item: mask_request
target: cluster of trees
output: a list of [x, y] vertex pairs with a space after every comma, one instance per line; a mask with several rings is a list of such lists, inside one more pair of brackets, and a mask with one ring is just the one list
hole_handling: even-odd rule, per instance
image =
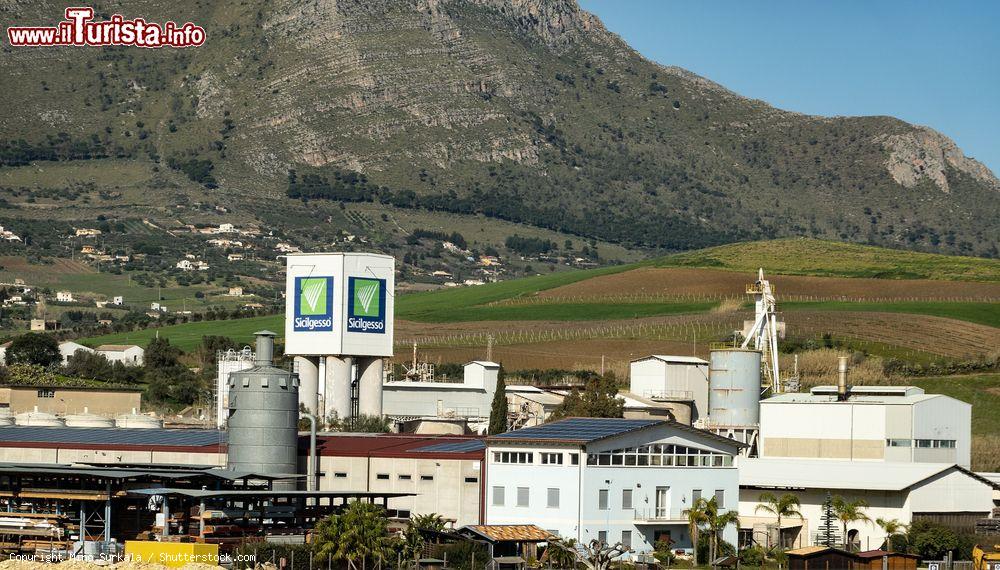
[[587, 381], [582, 389], [574, 388], [555, 409], [551, 416], [552, 420], [571, 417], [623, 418], [624, 400], [617, 398], [618, 391], [621, 386], [614, 372], [609, 372], [603, 376], [598, 376]]
[[463, 235], [456, 231], [449, 233], [439, 231], [422, 229], [419, 228], [412, 231], [405, 241], [409, 245], [416, 245], [420, 239], [433, 239], [439, 241], [447, 241], [452, 243], [462, 249], [466, 249], [468, 245], [466, 240]]
[[126, 157], [130, 155], [122, 148], [111, 149], [109, 143], [103, 140], [96, 134], [91, 134], [89, 138], [75, 139], [64, 131], [54, 135], [48, 134], [45, 140], [37, 143], [30, 143], [23, 139], [0, 141], [0, 166], [20, 166], [29, 164], [34, 161], [81, 160], [106, 158], [112, 155], [116, 157]]
[[522, 237], [515, 234], [506, 238], [505, 243], [506, 247], [523, 255], [530, 256], [534, 256], [547, 253], [558, 249], [558, 245], [554, 242], [548, 239], [531, 237]]
[[375, 200], [377, 196], [384, 195], [385, 189], [370, 183], [365, 175], [351, 171], [343, 171], [337, 170], [329, 177], [319, 173], [306, 173], [299, 175], [295, 169], [288, 172], [286, 194], [291, 198], [307, 200], [312, 199], [324, 199], [345, 202], [370, 202]]
[[200, 159], [194, 158], [184, 159], [177, 157], [170, 157], [166, 164], [172, 169], [183, 172], [189, 179], [208, 188], [216, 188], [218, 184], [212, 173], [214, 169], [214, 165], [212, 161], [208, 159]]

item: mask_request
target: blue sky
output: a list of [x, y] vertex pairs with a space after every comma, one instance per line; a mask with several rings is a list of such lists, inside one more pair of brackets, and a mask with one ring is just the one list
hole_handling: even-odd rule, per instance
[[607, 27], [652, 61], [688, 69], [745, 96], [760, 99], [783, 109], [818, 115], [889, 115], [933, 128], [954, 139], [967, 155], [978, 159], [1000, 176], [1000, 1], [858, 0], [579, 0], [582, 7], [600, 17]]

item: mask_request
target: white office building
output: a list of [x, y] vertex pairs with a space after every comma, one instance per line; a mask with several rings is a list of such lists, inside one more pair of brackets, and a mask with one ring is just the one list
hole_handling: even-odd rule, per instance
[[[585, 543], [596, 539], [611, 544], [620, 542], [632, 549], [632, 556], [652, 551], [657, 540], [670, 539], [675, 549], [692, 549], [684, 512], [699, 498], [716, 498], [721, 511], [738, 509], [737, 454], [743, 444], [672, 421], [642, 419], [571, 418], [488, 437], [486, 460], [486, 524], [534, 524], [553, 533]], [[726, 541], [735, 544], [737, 529], [730, 526], [722, 535]]]
[[835, 460], [934, 463], [956, 464], [969, 469], [971, 456], [971, 404], [943, 395], [926, 393], [921, 388], [910, 386], [851, 386], [845, 398], [838, 395], [837, 386], [817, 386], [808, 393], [783, 393], [760, 402], [760, 448], [762, 457], [787, 458], [817, 458]]

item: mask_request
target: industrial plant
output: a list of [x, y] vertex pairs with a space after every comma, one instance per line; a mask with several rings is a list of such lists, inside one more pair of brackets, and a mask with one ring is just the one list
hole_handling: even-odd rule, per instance
[[[404, 374], [393, 375], [395, 268], [392, 256], [361, 253], [288, 254], [284, 332], [257, 331], [254, 346], [218, 353], [214, 408], [205, 412], [211, 427], [164, 427], [162, 419], [141, 413], [138, 395], [127, 391], [103, 396], [118, 417], [90, 413], [89, 406], [69, 414], [36, 407], [0, 418], [0, 548], [59, 558], [123, 554], [129, 550], [209, 547], [222, 555], [248, 543], [308, 543], [318, 523], [357, 501], [379, 505], [400, 530], [416, 515], [437, 513], [446, 524], [440, 535], [490, 545], [486, 568], [523, 567], [529, 557], [560, 541], [621, 547], [620, 559], [655, 567], [653, 553], [667, 544], [674, 556], [690, 557], [699, 549], [689, 514], [703, 504], [734, 517], [718, 530], [718, 539], [739, 548], [765, 544], [797, 549], [823, 544], [830, 493], [868, 505], [869, 517], [909, 523], [923, 519], [969, 529], [998, 517], [1000, 479], [970, 471], [971, 405], [912, 386], [861, 386], [852, 384], [849, 360], [839, 360], [839, 384], [800, 391], [795, 374], [783, 378], [778, 359], [782, 331], [774, 288], [761, 270], [748, 288], [756, 318], [729, 340], [712, 345], [708, 360], [686, 355], [652, 354], [631, 360], [627, 382], [617, 393], [621, 418], [560, 417], [556, 412], [578, 387], [554, 385], [502, 385], [500, 364], [486, 359], [464, 363], [461, 381], [438, 379], [431, 364], [412, 359]], [[839, 541], [850, 550], [877, 550], [885, 538], [878, 528], [855, 520], [844, 523]], [[761, 510], [762, 495], [795, 493], [799, 515], [780, 519]], [[323, 427], [364, 417], [383, 418], [392, 433], [328, 432]], [[488, 431], [498, 396], [505, 405], [504, 432]], [[275, 354], [277, 336], [283, 337], [283, 354]]]

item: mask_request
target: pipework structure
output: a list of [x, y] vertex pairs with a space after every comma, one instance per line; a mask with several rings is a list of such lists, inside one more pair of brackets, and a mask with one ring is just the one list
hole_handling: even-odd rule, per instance
[[763, 268], [759, 268], [758, 280], [747, 286], [746, 293], [754, 296], [755, 310], [755, 320], [740, 347], [745, 350], [750, 347], [762, 353], [761, 367], [763, 376], [763, 388], [771, 388], [773, 393], [780, 393], [782, 389], [779, 370], [778, 355], [778, 329], [776, 305], [776, 300], [770, 282], [764, 278]]

